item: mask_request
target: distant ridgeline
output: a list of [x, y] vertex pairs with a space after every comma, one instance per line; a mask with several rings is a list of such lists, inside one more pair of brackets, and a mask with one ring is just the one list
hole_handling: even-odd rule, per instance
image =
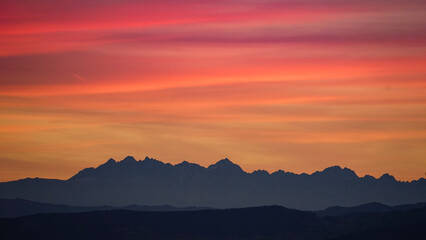
[[311, 174], [296, 174], [280, 170], [270, 174], [266, 171], [261, 170], [248, 173], [226, 158], [206, 168], [194, 163], [184, 162], [174, 165], [146, 157], [143, 161], [137, 161], [130, 156], [117, 163], [113, 158], [96, 168], [86, 168], [67, 180], [29, 178], [16, 181], [0, 183], [0, 198], [21, 198], [35, 201], [84, 206], [99, 206], [103, 205], [122, 206], [131, 204], [150, 205], [170, 205], [179, 207], [192, 206], [198, 206], [220, 208], [229, 208], [271, 205], [279, 205], [291, 208], [310, 210], [317, 210], [337, 205], [346, 206], [353, 206], [371, 202], [377, 202], [389, 205], [407, 204], [426, 201], [426, 179], [422, 178], [411, 182], [396, 181], [393, 176], [386, 174], [377, 179], [371, 176], [358, 177], [353, 170], [336, 166], [327, 168], [322, 171]]

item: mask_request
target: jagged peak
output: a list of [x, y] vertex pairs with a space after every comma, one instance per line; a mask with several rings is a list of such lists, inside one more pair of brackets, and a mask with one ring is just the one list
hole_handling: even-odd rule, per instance
[[143, 161], [149, 161], [158, 162], [162, 162], [154, 158], [150, 158], [149, 156], [146, 156]]
[[348, 168], [345, 167], [343, 168], [337, 165], [336, 165], [324, 169], [324, 170], [319, 172], [319, 171], [316, 172], [312, 175], [324, 175], [337, 176], [346, 175], [344, 176], [358, 177], [356, 173], [352, 170]]
[[69, 179], [70, 180], [78, 179], [79, 178], [83, 178], [89, 176], [94, 172], [95, 172], [95, 168], [91, 167], [90, 168], [86, 168], [80, 171]]
[[209, 170], [213, 170], [226, 169], [227, 171], [232, 170], [230, 171], [235, 171], [244, 172], [239, 165], [235, 164], [227, 158], [224, 158], [216, 163], [209, 166], [208, 168]]
[[426, 183], [426, 179], [422, 177], [417, 180], [414, 180], [410, 182], [412, 183]]
[[278, 170], [274, 172], [271, 173], [271, 175], [283, 175], [287, 173], [285, 171], [280, 169], [281, 170]]
[[114, 164], [117, 162], [112, 158], [111, 158], [104, 164]]
[[220, 163], [226, 163], [235, 164], [227, 158], [224, 158], [220, 160], [215, 164]]
[[235, 164], [227, 158], [226, 158], [219, 160], [219, 161], [212, 165], [211, 166], [215, 165], [218, 166], [230, 166], [237, 165]]
[[139, 162], [141, 163], [141, 164], [145, 166], [149, 166], [164, 165], [168, 165], [164, 163], [163, 162], [153, 158], [151, 158], [147, 156], [146, 156], [144, 160]]
[[188, 166], [192, 166], [201, 167], [199, 164], [193, 163], [186, 161], [181, 161], [183, 162], [174, 165], [174, 166], [179, 167]]
[[227, 158], [223, 159], [222, 159], [215, 163], [210, 165], [208, 168], [210, 168], [212, 166], [216, 166], [224, 164], [233, 163]]
[[396, 182], [396, 179], [391, 175], [387, 173], [383, 174], [379, 179], [380, 180], [395, 182], [394, 181]]
[[376, 180], [376, 178], [370, 175], [366, 174], [363, 178], [362, 176], [363, 179], [368, 180]]
[[255, 176], [268, 176], [270, 175], [268, 171], [259, 169], [254, 171], [251, 173], [251, 174]]
[[119, 162], [124, 163], [132, 163], [137, 162], [136, 159], [132, 156], [128, 156], [126, 157], [121, 161]]
[[326, 168], [321, 172], [339, 172], [343, 170], [343, 168], [342, 167], [338, 165], [333, 165], [335, 166], [331, 166]]
[[102, 168], [115, 165], [117, 162], [112, 158], [109, 159], [109, 160], [102, 164], [97, 167], [96, 169], [101, 168]]

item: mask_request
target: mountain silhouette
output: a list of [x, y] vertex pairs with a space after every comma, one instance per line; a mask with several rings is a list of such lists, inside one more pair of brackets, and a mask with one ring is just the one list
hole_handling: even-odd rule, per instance
[[122, 210], [145, 211], [154, 211], [158, 212], [169, 211], [193, 211], [210, 209], [211, 208], [199, 207], [191, 207], [179, 208], [167, 205], [157, 206], [152, 206], [130, 205], [121, 207], [105, 206], [73, 206], [61, 204], [53, 204], [37, 202], [21, 199], [0, 199], [0, 218], [13, 218], [17, 217], [30, 215], [44, 213], [74, 213], [105, 210]]
[[232, 163], [229, 159], [225, 158], [212, 165], [210, 165], [207, 169], [211, 171], [217, 172], [225, 174], [241, 174], [245, 173], [241, 168], [241, 167], [236, 164]]
[[371, 202], [373, 203], [363, 204], [358, 206], [350, 207], [344, 207], [338, 206], [330, 207], [320, 211], [316, 211], [317, 216], [341, 216], [351, 214], [367, 213], [374, 212], [383, 212], [398, 211], [416, 209], [422, 208], [426, 208], [426, 202], [413, 204], [401, 205], [393, 206], [393, 207], [383, 204], [375, 202]]
[[[21, 199], [0, 199], [0, 218], [13, 218], [37, 214], [64, 213], [75, 213], [95, 211], [120, 210], [147, 211], [151, 212], [186, 211], [197, 211], [211, 209], [213, 208], [199, 207], [188, 207], [180, 208], [167, 205], [154, 206], [129, 205], [124, 207], [102, 206], [75, 206], [60, 204], [53, 204], [37, 202]], [[320, 211], [316, 211], [315, 214], [320, 217], [329, 216], [341, 216], [351, 214], [368, 213], [381, 212], [400, 211], [416, 209], [426, 208], [426, 203], [421, 203], [402, 205], [392, 207], [378, 203], [370, 203], [352, 207], [343, 207], [337, 206], [328, 208]]]
[[82, 206], [124, 206], [133, 204], [144, 205], [169, 205], [178, 207], [193, 206], [202, 206], [216, 208], [228, 208], [273, 205], [279, 205], [297, 209], [312, 210], [324, 209], [333, 206], [354, 206], [372, 202], [376, 202], [392, 206], [420, 202], [426, 202], [426, 180], [423, 178], [409, 182], [396, 181], [393, 176], [386, 174], [377, 179], [371, 176], [360, 177], [352, 170], [338, 166], [330, 167], [312, 174], [296, 174], [280, 170], [272, 173], [262, 170], [247, 173], [228, 159], [223, 159], [207, 167], [185, 161], [175, 165], [164, 163], [155, 159], [147, 157], [143, 160], [137, 160], [133, 157], [129, 156], [121, 161], [109, 160], [96, 168], [86, 168], [67, 180], [32, 178], [0, 183], [0, 198], [19, 198], [48, 203]]

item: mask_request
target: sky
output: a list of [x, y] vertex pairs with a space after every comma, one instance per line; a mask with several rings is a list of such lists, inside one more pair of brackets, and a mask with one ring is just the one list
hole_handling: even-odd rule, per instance
[[61, 1], [52, 0], [1, 0], [0, 5], [0, 182], [30, 177], [67, 179], [83, 168], [98, 166], [111, 157], [119, 161], [129, 154], [141, 159], [147, 156], [175, 164], [185, 160], [207, 166], [227, 157], [246, 171], [262, 169], [272, 172], [279, 169], [297, 173], [310, 173], [335, 165], [351, 168], [360, 176], [367, 174], [379, 177], [384, 173], [392, 174], [399, 180], [410, 181], [426, 175], [426, 3], [418, 0], [146, 0]]

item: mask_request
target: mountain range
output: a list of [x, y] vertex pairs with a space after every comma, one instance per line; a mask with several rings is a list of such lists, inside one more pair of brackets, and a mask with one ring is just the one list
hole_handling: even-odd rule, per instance
[[409, 182], [398, 181], [392, 176], [386, 173], [377, 179], [371, 176], [360, 177], [350, 169], [337, 166], [330, 167], [312, 174], [296, 174], [280, 170], [272, 173], [262, 170], [247, 173], [228, 159], [223, 159], [206, 168], [194, 163], [184, 162], [174, 165], [166, 163], [147, 157], [143, 160], [138, 161], [129, 155], [121, 161], [109, 160], [96, 168], [86, 168], [67, 180], [32, 178], [0, 183], [0, 198], [20, 198], [43, 202], [83, 206], [123, 206], [135, 204], [144, 205], [170, 205], [178, 207], [195, 206], [202, 206], [216, 208], [234, 208], [270, 205], [278, 205], [296, 209], [313, 210], [324, 209], [331, 206], [354, 206], [372, 202], [376, 202], [393, 206], [421, 202], [426, 202], [426, 179], [422, 178]]

